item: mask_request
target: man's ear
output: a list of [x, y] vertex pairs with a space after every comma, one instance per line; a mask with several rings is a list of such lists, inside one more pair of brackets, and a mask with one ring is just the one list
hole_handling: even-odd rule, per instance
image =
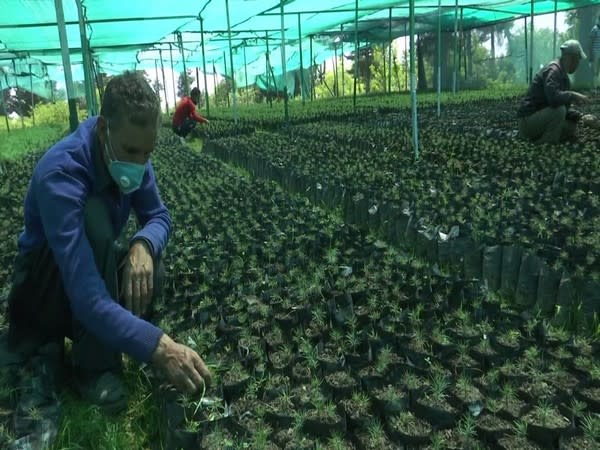
[[105, 141], [107, 134], [107, 120], [102, 116], [98, 116], [98, 118], [96, 126], [96, 132], [102, 146], [104, 146]]

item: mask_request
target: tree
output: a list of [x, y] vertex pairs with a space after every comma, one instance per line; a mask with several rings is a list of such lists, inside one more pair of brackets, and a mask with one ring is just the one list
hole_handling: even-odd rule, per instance
[[[186, 92], [185, 82], [185, 78], [186, 72], [180, 72], [177, 83], [177, 96], [180, 98], [186, 95], [189, 95], [189, 92]], [[194, 75], [192, 69], [187, 69], [187, 77], [189, 89], [190, 89], [196, 80]]]

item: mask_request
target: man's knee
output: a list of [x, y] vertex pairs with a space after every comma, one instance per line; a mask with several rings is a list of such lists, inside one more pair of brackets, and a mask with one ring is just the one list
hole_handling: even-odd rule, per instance
[[108, 209], [104, 201], [99, 196], [90, 196], [86, 202], [84, 209], [84, 218], [86, 234], [92, 248], [103, 247], [107, 245], [112, 245], [115, 239], [114, 233]]
[[566, 106], [562, 105], [555, 108], [551, 108], [549, 113], [548, 114], [549, 122], [554, 123], [563, 123], [566, 119], [567, 114], [567, 110]]

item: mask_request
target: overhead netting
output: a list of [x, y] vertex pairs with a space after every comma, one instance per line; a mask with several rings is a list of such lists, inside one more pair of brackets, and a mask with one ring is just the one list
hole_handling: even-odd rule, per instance
[[[92, 62], [90, 70], [96, 73], [115, 74], [127, 69], [153, 69], [162, 65], [181, 72], [184, 68], [198, 67], [205, 73], [234, 77], [238, 87], [255, 84], [283, 84], [283, 74], [321, 63], [333, 56], [337, 46], [390, 41], [408, 34], [409, 0], [288, 0], [281, 3], [275, 0], [206, 0], [181, 2], [136, 0], [62, 0], [74, 81], [84, 80], [82, 57], [82, 33], [88, 41]], [[52, 81], [63, 80], [64, 75], [54, 0], [0, 0], [0, 88], [21, 86], [49, 99], [52, 93]], [[414, 0], [416, 33], [441, 30], [453, 31], [459, 18], [461, 29], [470, 29], [530, 16], [600, 4], [599, 0], [556, 1], [502, 0]], [[281, 45], [285, 41], [285, 63], [282, 59]], [[80, 15], [84, 25], [80, 29]]]

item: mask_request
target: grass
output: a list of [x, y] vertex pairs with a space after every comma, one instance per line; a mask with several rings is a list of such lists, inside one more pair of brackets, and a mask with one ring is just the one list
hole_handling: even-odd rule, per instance
[[0, 117], [0, 161], [7, 160], [15, 160], [32, 151], [47, 149], [67, 134], [67, 127], [62, 127], [46, 125], [37, 126], [33, 127], [26, 124], [25, 128], [21, 128], [21, 121], [13, 122], [9, 133], [5, 127], [3, 117]]

